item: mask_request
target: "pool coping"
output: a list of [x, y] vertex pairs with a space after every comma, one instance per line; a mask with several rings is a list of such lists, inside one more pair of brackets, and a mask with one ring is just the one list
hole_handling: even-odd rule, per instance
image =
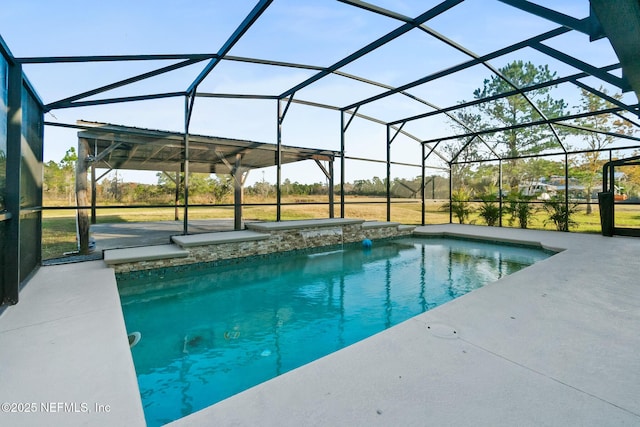
[[434, 230], [421, 228], [413, 232], [412, 235], [418, 237], [435, 237], [452, 238], [475, 241], [489, 241], [509, 245], [540, 248], [551, 253], [558, 253], [567, 249], [556, 245], [551, 245], [543, 241], [535, 240], [528, 240], [505, 237], [499, 237], [495, 236], [488, 240], [486, 236], [479, 235], [475, 233], [468, 233], [452, 231], [436, 231]]
[[[424, 425], [425, 419], [434, 425], [616, 425], [640, 423], [640, 373], [640, 290], [637, 284], [637, 261], [640, 257], [640, 239], [531, 230], [455, 225], [417, 227], [414, 234], [449, 234], [471, 238], [536, 243], [548, 248], [565, 249], [561, 253], [360, 342], [174, 422], [171, 426], [222, 425]], [[100, 260], [82, 263], [40, 268], [21, 293], [21, 302], [0, 314], [0, 347], [12, 350], [0, 352], [0, 402], [84, 402], [110, 405], [111, 412], [0, 414], [0, 425], [6, 420], [15, 426], [41, 424], [70, 426], [92, 424], [141, 426], [145, 424], [121, 310], [113, 271]]]

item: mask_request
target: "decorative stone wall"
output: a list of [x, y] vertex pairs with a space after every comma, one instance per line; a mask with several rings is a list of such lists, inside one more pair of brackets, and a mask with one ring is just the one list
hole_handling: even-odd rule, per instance
[[302, 227], [297, 224], [291, 228], [280, 227], [269, 230], [264, 240], [257, 240], [226, 242], [211, 242], [196, 246], [182, 246], [188, 253], [188, 257], [174, 257], [145, 261], [125, 262], [112, 265], [116, 273], [126, 273], [143, 270], [183, 266], [196, 263], [203, 263], [282, 252], [301, 250], [359, 242], [365, 239], [375, 240], [392, 238], [411, 235], [414, 227], [400, 225], [396, 223], [369, 222], [344, 223], [334, 220], [325, 220]]

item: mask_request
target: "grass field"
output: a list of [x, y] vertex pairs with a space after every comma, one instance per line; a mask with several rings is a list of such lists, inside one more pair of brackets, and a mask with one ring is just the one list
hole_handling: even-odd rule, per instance
[[[42, 241], [43, 259], [59, 258], [66, 252], [77, 250], [75, 209], [68, 210], [45, 210], [43, 214], [43, 234]], [[107, 223], [165, 221], [174, 220], [174, 208], [119, 208], [117, 209], [97, 209], [97, 223]], [[281, 206], [282, 220], [329, 218], [329, 210], [325, 197], [297, 197], [283, 200], [283, 203], [293, 203]], [[386, 220], [386, 203], [384, 198], [351, 197], [346, 199], [345, 217], [369, 220]], [[413, 200], [393, 200], [391, 212], [391, 221], [417, 225], [421, 223], [421, 204]], [[600, 233], [600, 219], [597, 205], [593, 205], [593, 213], [589, 215], [585, 213], [586, 205], [581, 205], [579, 211], [573, 218], [579, 225], [572, 232]], [[640, 228], [640, 206], [618, 204], [616, 208], [616, 226]], [[189, 219], [208, 219], [233, 218], [233, 207], [190, 207], [189, 212]], [[449, 213], [441, 208], [447, 202], [443, 200], [428, 200], [426, 206], [425, 223], [430, 224], [449, 223]], [[271, 221], [276, 220], [276, 206], [245, 206], [243, 210], [244, 219]], [[530, 228], [554, 230], [553, 224], [546, 223], [546, 214], [539, 209], [534, 215]], [[485, 222], [475, 213], [470, 216], [469, 223], [481, 225]], [[335, 203], [335, 217], [340, 217], [340, 204]], [[508, 226], [507, 217], [503, 216], [503, 225]], [[182, 221], [182, 209], [179, 214]]]

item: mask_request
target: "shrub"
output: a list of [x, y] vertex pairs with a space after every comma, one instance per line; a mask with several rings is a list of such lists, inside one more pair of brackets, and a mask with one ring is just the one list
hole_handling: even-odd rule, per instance
[[451, 198], [451, 203], [443, 205], [443, 210], [449, 210], [455, 215], [458, 220], [460, 224], [464, 224], [468, 219], [473, 210], [468, 206], [468, 202], [471, 196], [469, 192], [466, 189], [462, 188], [452, 193]]
[[547, 213], [549, 217], [544, 222], [545, 225], [551, 222], [555, 225], [557, 231], [569, 231], [570, 228], [579, 225], [571, 217], [578, 211], [578, 205], [574, 203], [566, 204], [564, 198], [556, 196], [548, 200], [543, 203], [543, 208]]
[[535, 206], [530, 203], [533, 197], [525, 196], [518, 192], [509, 194], [508, 198], [507, 211], [510, 215], [509, 224], [511, 227], [517, 219], [520, 228], [525, 229], [529, 226], [533, 219], [533, 215], [535, 214], [536, 210]]
[[496, 199], [495, 195], [487, 195], [482, 198], [482, 204], [479, 209], [478, 213], [480, 217], [484, 219], [488, 226], [495, 226], [500, 218], [500, 207], [496, 203]]

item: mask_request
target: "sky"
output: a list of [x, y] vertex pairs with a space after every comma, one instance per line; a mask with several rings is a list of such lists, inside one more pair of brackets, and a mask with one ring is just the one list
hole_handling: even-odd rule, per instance
[[[15, 57], [197, 53], [216, 53], [255, 5], [256, 0], [113, 0], [107, 3], [90, 0], [23, 0], [5, 2], [0, 10], [0, 34]], [[231, 50], [229, 55], [328, 66], [400, 26], [400, 22], [332, 0], [276, 0]], [[426, 23], [429, 27], [478, 54], [483, 54], [558, 26], [493, 0], [468, 0]], [[401, 85], [470, 59], [423, 32], [415, 29], [370, 54], [345, 66], [342, 71], [389, 85]], [[233, 100], [197, 98], [190, 128], [191, 133], [276, 143], [277, 135], [277, 103], [272, 100]], [[174, 61], [130, 61], [115, 63], [25, 65], [23, 69], [45, 104], [176, 62]], [[174, 98], [123, 104], [53, 110], [44, 117], [48, 122], [75, 123], [78, 119], [164, 130], [184, 131], [184, 99]], [[278, 95], [313, 75], [315, 71], [222, 61], [198, 88], [200, 92]], [[283, 145], [340, 150], [340, 112], [293, 104], [282, 124]], [[411, 90], [413, 94], [441, 107], [467, 100], [491, 73], [486, 67], [478, 66]], [[338, 76], [329, 76], [295, 94], [295, 98], [342, 107], [380, 93], [383, 89]], [[385, 160], [386, 127], [357, 118], [346, 132], [347, 156]], [[205, 66], [201, 63], [88, 99], [181, 91], [185, 90]], [[618, 61], [606, 39], [590, 43], [588, 36], [574, 32], [546, 43], [600, 67]], [[361, 108], [360, 113], [388, 122], [430, 110], [426, 106], [396, 94]], [[45, 160], [59, 161], [69, 147], [77, 145], [76, 131], [47, 126], [45, 130]], [[575, 69], [529, 48], [491, 61], [498, 68], [518, 58], [549, 66], [561, 75], [576, 73]], [[413, 18], [440, 2], [433, 0], [370, 0], [373, 4]], [[424, 140], [451, 132], [451, 124], [441, 119], [410, 122], [404, 129]], [[313, 163], [283, 166], [283, 178], [305, 183], [324, 182], [324, 176]], [[349, 161], [345, 169], [347, 181], [386, 175], [383, 163]], [[392, 146], [393, 161], [419, 164], [419, 144], [403, 135]], [[544, 0], [536, 3], [576, 17], [588, 16], [588, 0]], [[264, 179], [275, 183], [275, 169], [251, 172], [247, 184]], [[394, 176], [411, 178], [420, 174], [419, 168], [396, 166]], [[125, 173], [125, 180], [156, 182], [154, 174]], [[555, 94], [569, 100], [578, 98], [576, 88], [559, 88]], [[637, 102], [634, 95], [627, 94], [630, 103]], [[596, 87], [603, 82], [584, 80]]]

